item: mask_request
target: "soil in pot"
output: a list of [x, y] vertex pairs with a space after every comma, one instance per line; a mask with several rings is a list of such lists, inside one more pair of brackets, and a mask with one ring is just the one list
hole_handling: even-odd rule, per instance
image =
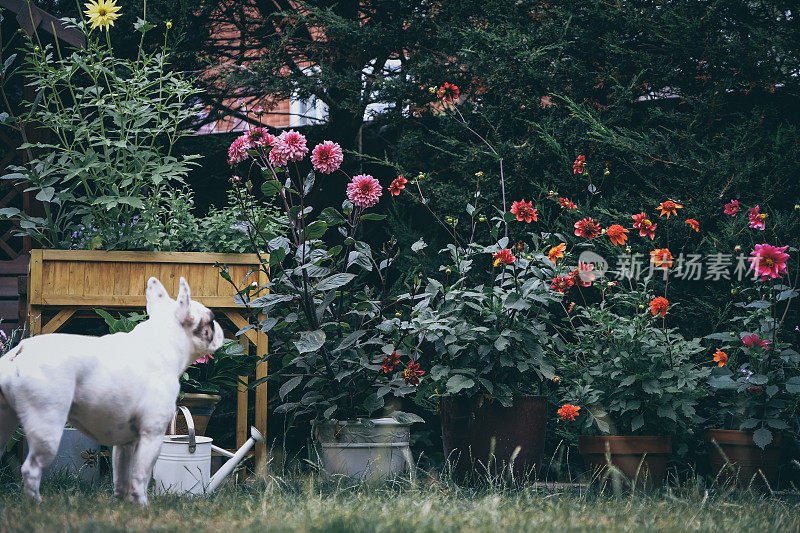
[[[177, 402], [178, 406], [186, 406], [189, 410], [193, 419], [197, 436], [204, 436], [210, 418], [217, 405], [221, 399], [221, 396], [217, 395], [194, 393], [185, 393], [181, 399]], [[184, 417], [177, 417], [175, 434], [180, 435], [187, 435], [188, 431]]]
[[441, 398], [439, 406], [442, 429], [442, 438], [445, 457], [450, 463], [454, 477], [461, 481], [492, 475], [497, 475], [510, 467], [515, 480], [534, 477], [536, 469], [542, 464], [547, 416], [547, 402], [544, 396], [517, 396], [512, 407], [504, 407], [497, 402], [484, 401], [479, 407], [472, 399], [447, 396]]
[[648, 489], [661, 485], [665, 481], [667, 460], [672, 450], [670, 436], [580, 436], [578, 440], [578, 448], [593, 481], [599, 481], [605, 483], [609, 481], [613, 484], [618, 481], [627, 488]]
[[731, 483], [741, 488], [755, 487], [766, 488], [765, 478], [771, 488], [776, 488], [779, 469], [781, 461], [781, 449], [782, 440], [780, 434], [774, 434], [774, 440], [763, 450], [754, 443], [751, 432], [732, 430], [711, 429], [707, 432], [705, 438], [713, 474], [719, 483]]

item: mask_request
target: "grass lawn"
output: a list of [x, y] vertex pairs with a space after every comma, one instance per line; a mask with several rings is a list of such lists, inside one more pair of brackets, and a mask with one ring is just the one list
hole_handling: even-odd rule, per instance
[[800, 496], [786, 495], [775, 496], [704, 489], [699, 485], [644, 494], [628, 494], [616, 497], [579, 489], [537, 489], [532, 487], [467, 489], [431, 480], [375, 487], [335, 484], [310, 476], [287, 479], [277, 478], [222, 488], [208, 497], [157, 496], [152, 498], [149, 509], [119, 502], [112, 497], [110, 483], [93, 489], [62, 481], [45, 482], [42, 487], [43, 503], [36, 505], [24, 498], [17, 483], [6, 483], [0, 487], [0, 531], [111, 531], [128, 530], [191, 531], [304, 531], [337, 532], [382, 531], [559, 531], [582, 530], [605, 531], [800, 531]]

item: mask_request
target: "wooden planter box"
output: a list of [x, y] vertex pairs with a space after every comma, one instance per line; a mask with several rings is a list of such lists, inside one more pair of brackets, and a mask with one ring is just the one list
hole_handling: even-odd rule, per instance
[[[241, 287], [245, 281], [262, 285], [267, 284], [267, 277], [256, 254], [233, 254], [181, 252], [52, 250], [31, 250], [28, 283], [28, 319], [31, 335], [56, 332], [78, 311], [97, 308], [133, 311], [144, 309], [146, 281], [153, 275], [159, 279], [173, 298], [177, 295], [180, 276], [186, 278], [191, 288], [192, 297], [231, 321], [239, 329], [249, 324], [243, 309], [234, 303], [235, 288], [220, 276], [217, 264], [228, 266], [229, 273], [236, 286]], [[238, 395], [237, 424], [237, 443], [240, 447], [247, 438], [247, 389], [241, 386]], [[266, 416], [267, 396], [266, 383], [256, 386], [255, 427], [266, 435]], [[243, 335], [242, 342], [252, 342], [260, 356], [267, 354], [267, 336], [255, 328]], [[267, 364], [259, 362], [254, 370], [257, 379], [267, 376]], [[257, 462], [265, 456], [265, 447], [256, 445]]]

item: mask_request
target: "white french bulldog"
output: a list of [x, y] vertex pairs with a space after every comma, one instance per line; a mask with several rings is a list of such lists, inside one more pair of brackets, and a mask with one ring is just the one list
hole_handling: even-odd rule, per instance
[[26, 339], [0, 360], [0, 457], [9, 438], [21, 422], [30, 449], [22, 468], [25, 492], [34, 499], [40, 500], [39, 488], [42, 470], [52, 462], [57, 451], [64, 426], [67, 422], [99, 443], [112, 446], [114, 495], [147, 506], [147, 486], [168, 425], [176, 409], [180, 374], [200, 356], [217, 350], [223, 344], [223, 333], [212, 312], [200, 303], [191, 300], [189, 284], [181, 277], [177, 300], [172, 300], [159, 280], [152, 276], [147, 283], [146, 295], [148, 319], [138, 325], [129, 333], [117, 333], [99, 337], [63, 334], [47, 334]]

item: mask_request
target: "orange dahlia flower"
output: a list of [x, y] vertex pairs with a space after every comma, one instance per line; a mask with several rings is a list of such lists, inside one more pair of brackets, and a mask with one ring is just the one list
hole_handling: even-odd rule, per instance
[[579, 416], [580, 407], [570, 404], [565, 404], [558, 409], [557, 413], [561, 420], [566, 421], [574, 421], [577, 416]]
[[670, 200], [668, 200], [661, 203], [657, 208], [661, 210], [660, 216], [667, 216], [668, 219], [672, 215], [677, 215], [677, 209], [683, 208], [683, 206], [674, 202]]
[[622, 226], [617, 224], [613, 224], [607, 228], [606, 233], [614, 245], [624, 245], [627, 239], [628, 230]]
[[554, 263], [556, 263], [556, 260], [564, 256], [564, 252], [566, 248], [566, 243], [561, 243], [549, 249], [548, 255], [549, 259]]
[[650, 252], [651, 257], [651, 261], [655, 267], [662, 268], [671, 268], [673, 263], [673, 257], [668, 249], [664, 248], [665, 249], [657, 249]]
[[663, 318], [665, 316], [669, 306], [669, 303], [667, 299], [663, 297], [655, 297], [650, 303], [651, 308], [651, 312], [653, 316], [659, 315]]
[[717, 363], [719, 367], [725, 366], [728, 359], [728, 355], [724, 352], [719, 349], [717, 349], [713, 356], [713, 360]]
[[686, 225], [687, 224], [693, 229], [697, 232], [699, 232], [699, 222], [694, 219], [690, 218], [685, 221]]

